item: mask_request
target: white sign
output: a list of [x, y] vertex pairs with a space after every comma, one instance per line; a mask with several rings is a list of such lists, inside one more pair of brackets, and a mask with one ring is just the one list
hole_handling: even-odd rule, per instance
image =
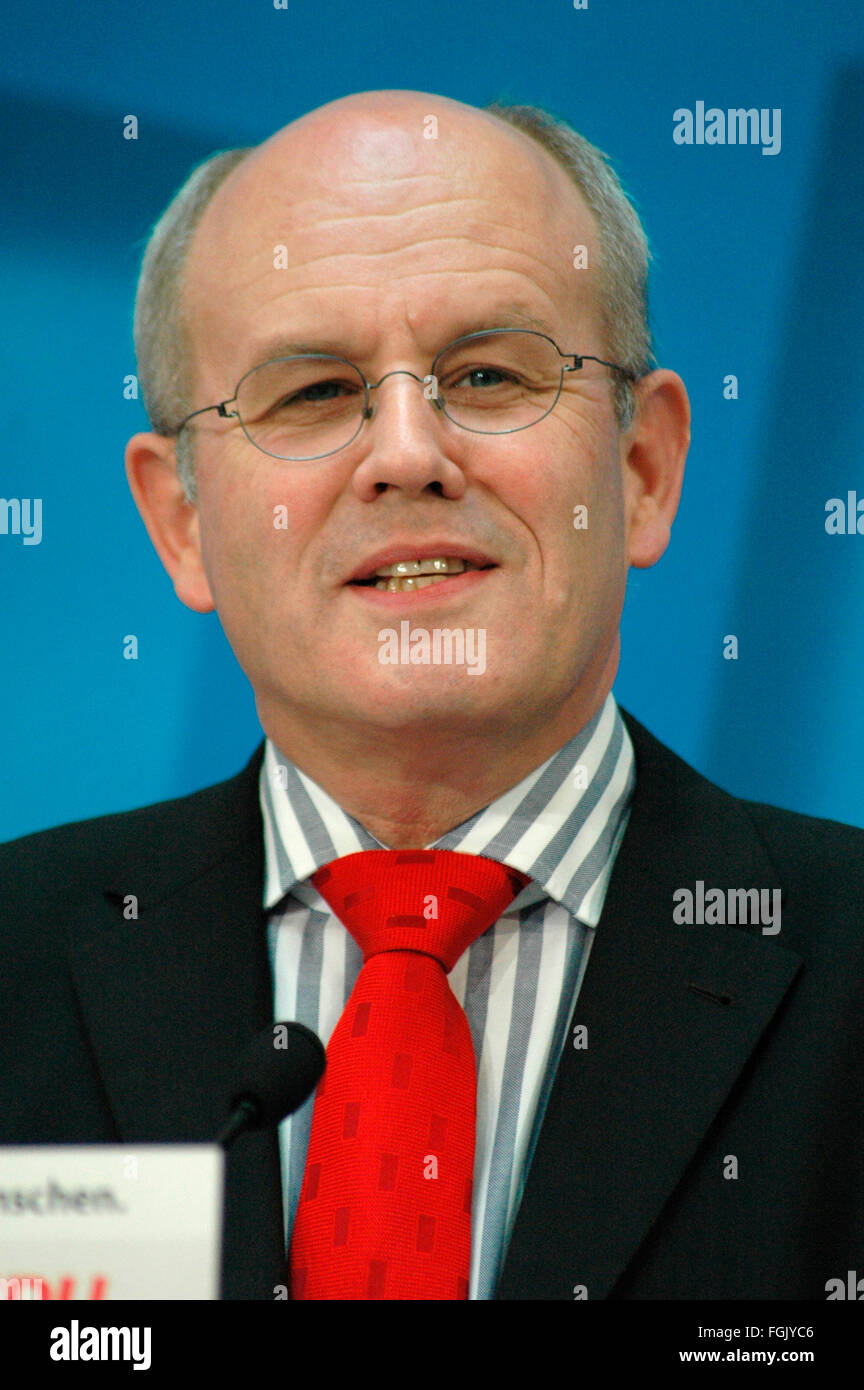
[[0, 1148], [0, 1299], [116, 1300], [121, 1299], [199, 1300], [219, 1298], [224, 1170], [224, 1152], [218, 1145], [33, 1146]]

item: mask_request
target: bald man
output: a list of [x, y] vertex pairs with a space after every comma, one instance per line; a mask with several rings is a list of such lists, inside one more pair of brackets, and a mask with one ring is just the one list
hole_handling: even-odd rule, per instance
[[[690, 421], [685, 387], [654, 362], [646, 323], [646, 238], [604, 155], [533, 107], [483, 110], [428, 94], [372, 91], [308, 113], [255, 148], [210, 159], [190, 177], [155, 229], [142, 266], [135, 325], [140, 377], [153, 430], [130, 439], [125, 463], [135, 503], [181, 602], [200, 613], [215, 609], [252, 687], [265, 740], [233, 780], [163, 805], [37, 834], [3, 847], [4, 1016], [12, 1021], [1, 1075], [3, 1143], [210, 1140], [223, 1116], [237, 1056], [275, 1018], [296, 1018], [328, 1043], [328, 1085], [276, 1131], [239, 1139], [228, 1160], [223, 1297], [400, 1299], [829, 1298], [831, 1282], [862, 1261], [861, 1071], [862, 836], [857, 830], [738, 800], [705, 781], [616, 705], [619, 626], [629, 568], [652, 566], [666, 549], [682, 485]], [[455, 1087], [442, 1053], [420, 1082], [382, 1083], [406, 1094], [396, 1124], [406, 1150], [390, 1171], [373, 1062], [346, 1062], [341, 1031], [359, 1036], [364, 973], [380, 953], [430, 957], [422, 943], [370, 946], [326, 884], [353, 854], [423, 850], [429, 864], [504, 876], [506, 892], [441, 972], [442, 1006], [470, 1038], [465, 1249], [422, 1204], [438, 1179], [436, 1140]], [[359, 1205], [400, 1186], [402, 1167], [424, 1170], [398, 1212], [414, 1244], [361, 1245]], [[318, 1186], [338, 1169], [344, 1200], [313, 1232]], [[441, 1122], [416, 1140], [405, 1127], [420, 1104]], [[346, 1107], [337, 1141], [327, 1089]]]

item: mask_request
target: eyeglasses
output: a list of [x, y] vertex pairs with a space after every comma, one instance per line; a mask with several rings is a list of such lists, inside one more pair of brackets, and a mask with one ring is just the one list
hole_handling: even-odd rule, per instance
[[194, 418], [214, 409], [220, 417], [236, 419], [253, 446], [273, 457], [293, 461], [309, 461], [330, 456], [351, 444], [373, 412], [369, 397], [388, 377], [405, 374], [424, 386], [424, 396], [456, 426], [477, 434], [504, 434], [526, 429], [549, 415], [560, 397], [565, 374], [579, 371], [586, 361], [598, 362], [634, 382], [638, 378], [629, 370], [597, 357], [562, 352], [550, 337], [534, 330], [495, 329], [467, 334], [440, 350], [424, 378], [406, 370], [391, 371], [372, 384], [353, 363], [336, 355], [316, 353], [279, 357], [252, 368], [241, 378], [231, 399], [191, 412], [172, 433], [177, 435]]

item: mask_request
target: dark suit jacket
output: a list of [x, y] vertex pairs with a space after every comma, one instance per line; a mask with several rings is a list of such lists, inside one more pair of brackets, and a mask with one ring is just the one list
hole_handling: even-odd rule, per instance
[[[635, 798], [572, 1024], [587, 1026], [587, 1049], [565, 1045], [496, 1297], [570, 1300], [581, 1285], [590, 1299], [826, 1299], [825, 1282], [864, 1269], [864, 831], [733, 798], [702, 778], [625, 713], [638, 761]], [[272, 1021], [272, 989], [262, 908], [263, 850], [258, 794], [259, 748], [240, 775], [188, 797], [34, 834], [0, 848], [0, 1143], [209, 1141], [221, 1125], [236, 1060], [252, 1035]], [[275, 1132], [239, 1138], [228, 1162], [223, 1292], [228, 1299], [270, 1299], [283, 1278], [281, 1193]], [[782, 931], [772, 936], [755, 926], [675, 925], [672, 893], [699, 880], [714, 888], [782, 888]], [[138, 920], [125, 920], [121, 904], [128, 893], [138, 897]]]

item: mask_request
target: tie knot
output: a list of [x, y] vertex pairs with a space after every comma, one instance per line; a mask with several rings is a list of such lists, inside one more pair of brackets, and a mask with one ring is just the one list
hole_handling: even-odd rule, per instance
[[527, 876], [494, 860], [446, 850], [363, 851], [332, 861], [312, 875], [311, 881], [363, 950], [364, 962], [378, 953], [402, 950], [420, 952], [438, 959], [448, 974], [464, 951], [492, 925], [529, 880]]

